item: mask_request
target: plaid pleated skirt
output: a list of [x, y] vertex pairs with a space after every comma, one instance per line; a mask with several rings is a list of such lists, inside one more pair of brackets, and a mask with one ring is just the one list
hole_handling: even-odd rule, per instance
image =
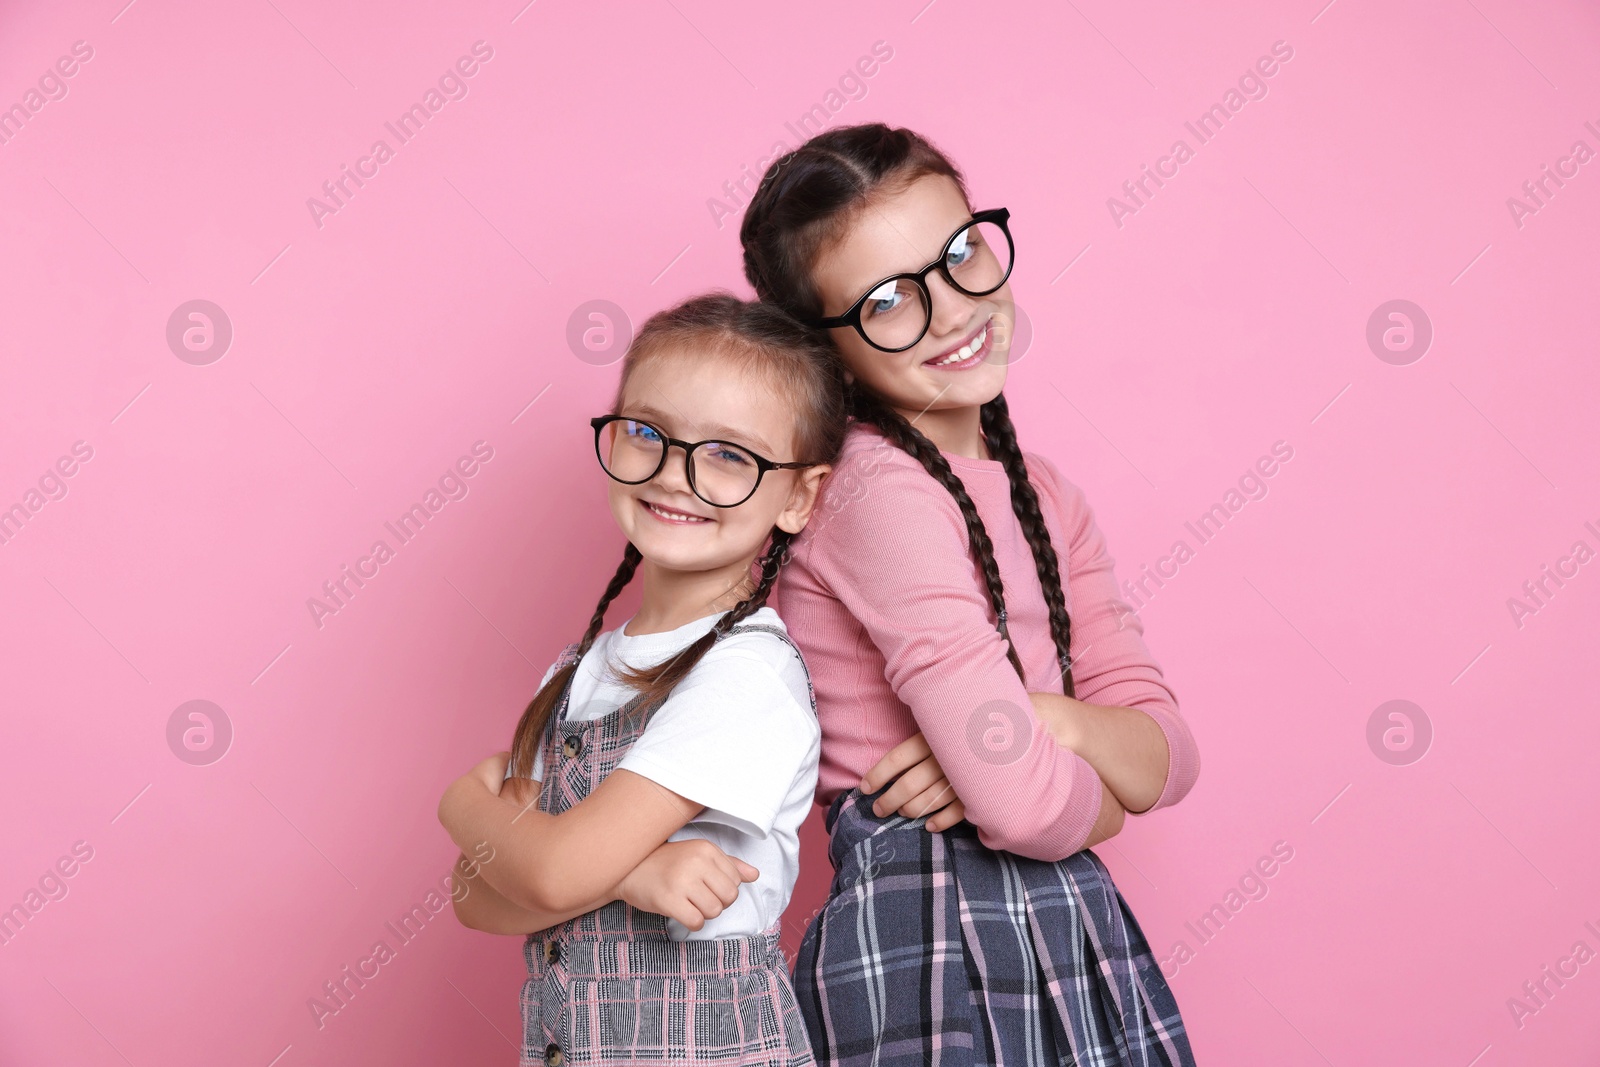
[[1176, 1001], [1134, 917], [1100, 859], [1087, 849], [1058, 862], [1038, 861], [985, 847], [968, 821], [936, 834], [923, 829], [924, 819], [874, 816], [870, 806], [877, 795], [853, 790], [839, 795], [826, 814], [834, 876], [828, 902], [806, 929], [797, 957], [793, 982], [818, 1063], [840, 1067], [967, 1067], [971, 1065], [1119, 1067], [1193, 1067], [1193, 1056]]

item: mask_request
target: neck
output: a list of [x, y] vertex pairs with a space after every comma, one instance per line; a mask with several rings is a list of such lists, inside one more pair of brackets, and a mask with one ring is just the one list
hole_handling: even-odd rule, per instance
[[991, 459], [981, 427], [980, 410], [979, 406], [965, 406], [953, 408], [920, 411], [895, 408], [942, 451], [967, 458], [985, 460]]
[[628, 637], [667, 632], [710, 614], [720, 614], [734, 607], [750, 594], [752, 586], [748, 576], [754, 560], [752, 556], [727, 566], [705, 571], [688, 571], [668, 569], [647, 559], [640, 563], [641, 601], [639, 609], [627, 627]]

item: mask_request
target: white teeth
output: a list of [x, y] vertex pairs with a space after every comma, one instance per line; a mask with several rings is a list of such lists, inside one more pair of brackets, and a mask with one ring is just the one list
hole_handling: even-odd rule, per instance
[[658, 516], [670, 521], [687, 524], [708, 521], [701, 517], [677, 514], [666, 511], [646, 501], [645, 506]]
[[931, 366], [943, 366], [969, 358], [983, 347], [987, 336], [987, 325], [972, 341], [944, 358], [930, 363]]

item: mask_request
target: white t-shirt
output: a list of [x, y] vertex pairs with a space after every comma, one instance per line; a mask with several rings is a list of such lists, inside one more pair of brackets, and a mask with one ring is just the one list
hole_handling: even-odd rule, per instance
[[[705, 811], [669, 837], [669, 841], [703, 838], [760, 870], [757, 881], [742, 884], [736, 902], [695, 932], [669, 918], [668, 935], [675, 940], [716, 938], [760, 933], [779, 919], [790, 898], [798, 871], [798, 829], [810, 810], [818, 774], [820, 728], [812, 708], [805, 665], [796, 650], [774, 634], [758, 631], [726, 635], [709, 650], [657, 710], [618, 765], [706, 807]], [[714, 625], [721, 613], [700, 618], [670, 631], [636, 636], [626, 632], [632, 619], [599, 636], [580, 662], [572, 680], [567, 719], [594, 719], [612, 712], [636, 696], [606, 669], [608, 662], [636, 668], [657, 664], [694, 642]], [[775, 610], [762, 606], [741, 624], [766, 624], [787, 630]], [[536, 760], [531, 777], [543, 781], [542, 751]], [[553, 664], [540, 686], [555, 673]]]

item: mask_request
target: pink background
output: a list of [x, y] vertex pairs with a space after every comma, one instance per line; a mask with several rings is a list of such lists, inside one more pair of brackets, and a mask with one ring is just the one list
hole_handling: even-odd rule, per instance
[[[3, 6], [0, 107], [17, 103], [81, 39], [94, 53], [0, 148], [0, 508], [19, 503], [79, 440], [93, 452], [0, 548], [0, 664], [5, 720], [0, 907], [19, 903], [78, 841], [94, 854], [0, 951], [0, 1059], [9, 1064], [514, 1063], [520, 946], [437, 917], [319, 1030], [306, 1003], [442, 878], [455, 853], [434, 816], [445, 783], [500, 746], [549, 659], [579, 631], [620, 552], [583, 421], [608, 403], [617, 368], [567, 345], [568, 317], [587, 300], [615, 301], [635, 322], [691, 292], [743, 285], [729, 181], [797, 138], [785, 124], [834, 102], [833, 124], [882, 119], [924, 131], [966, 168], [978, 207], [1009, 206], [1020, 248], [1013, 289], [1035, 332], [1007, 390], [1023, 440], [1085, 488], [1126, 579], [1158, 561], [1279, 440], [1294, 456], [1146, 604], [1145, 631], [1201, 743], [1204, 767], [1193, 795], [1099, 848], [1169, 972], [1202, 1064], [1593, 1064], [1600, 1041], [1600, 961], [1533, 1002], [1522, 988], [1584, 943], [1600, 952], [1594, 639], [1600, 564], [1590, 560], [1519, 624], [1507, 602], [1581, 540], [1600, 550], [1595, 297], [1600, 161], [1587, 162], [1535, 213], [1516, 219], [1506, 200], [1600, 129], [1600, 16], [1584, 3], [1458, 2], [1000, 5], [918, 0], [768, 7], [690, 0], [607, 9], [555, 3], [107, 2]], [[494, 450], [467, 486], [320, 628], [306, 602], [357, 559], [478, 440]], [[233, 324], [232, 346], [209, 366], [180, 361], [165, 339], [168, 316], [194, 298], [215, 302]], [[175, 708], [197, 698], [218, 704], [234, 730], [225, 758], [201, 767], [177, 759], [165, 732]], [[1393, 298], [1420, 305], [1435, 333], [1422, 359], [1394, 366], [1368, 348], [1367, 319]], [[1184, 129], [1279, 40], [1294, 53], [1209, 144]], [[481, 39], [493, 55], [407, 144], [384, 130]], [[1368, 745], [1368, 718], [1396, 698], [1420, 706], [1433, 732], [1392, 765]], [[1205, 944], [1189, 928], [1280, 842], [1294, 854]], [[1106, 202], [1181, 137], [1195, 155], [1119, 227]], [[382, 137], [395, 154], [319, 228], [306, 202]], [[792, 950], [830, 875], [814, 816], [787, 941]], [[839, 97], [826, 95], [881, 40], [893, 56]]]

